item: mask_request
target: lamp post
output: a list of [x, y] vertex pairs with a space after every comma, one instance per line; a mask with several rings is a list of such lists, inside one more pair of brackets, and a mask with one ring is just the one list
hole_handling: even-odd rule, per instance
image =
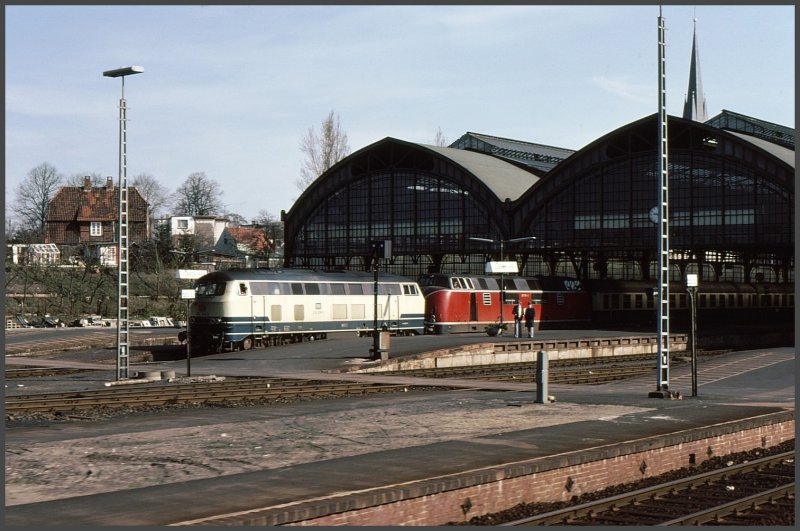
[[686, 274], [686, 289], [690, 296], [691, 326], [690, 336], [691, 348], [692, 397], [697, 397], [697, 366], [696, 343], [696, 299], [698, 288], [698, 274]]
[[[499, 243], [500, 247], [500, 258], [501, 262], [504, 261], [504, 247], [506, 243], [515, 243], [525, 241], [529, 241], [537, 238], [534, 236], [523, 237], [510, 239], [500, 239], [496, 240], [492, 239], [476, 237], [469, 237], [470, 240], [491, 243]], [[505, 293], [504, 278], [505, 270], [502, 266], [500, 269], [500, 312], [499, 323], [502, 327], [504, 323], [503, 314], [503, 308], [505, 300]], [[516, 267], [516, 262], [513, 263]], [[516, 273], [516, 268], [514, 270]]]
[[128, 308], [128, 196], [127, 177], [127, 111], [124, 91], [125, 77], [144, 72], [143, 66], [130, 66], [102, 72], [104, 77], [121, 78], [121, 96], [119, 106], [119, 181], [118, 204], [118, 250], [117, 254], [118, 270], [117, 310], [116, 362], [117, 380], [127, 379], [129, 375], [129, 331]]

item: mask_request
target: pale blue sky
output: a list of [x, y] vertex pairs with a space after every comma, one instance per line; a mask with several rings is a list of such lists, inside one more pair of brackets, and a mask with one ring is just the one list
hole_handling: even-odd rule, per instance
[[[48, 161], [63, 175], [98, 173], [117, 178], [119, 80], [102, 77], [103, 70], [141, 64], [146, 72], [126, 79], [128, 114], [128, 177], [148, 172], [172, 192], [189, 174], [202, 171], [223, 186], [226, 209], [252, 219], [262, 209], [279, 216], [301, 194], [295, 185], [303, 159], [299, 141], [313, 125], [316, 129], [331, 110], [337, 112], [353, 152], [387, 136], [431, 144], [439, 127], [450, 143], [468, 131], [573, 149], [577, 149], [629, 122], [657, 112], [657, 6], [450, 6], [5, 6], [6, 202], [14, 201], [17, 186], [33, 167]], [[795, 104], [795, 10], [793, 6], [663, 6], [667, 31], [667, 112], [681, 116], [688, 80], [693, 24], [696, 16], [702, 79], [710, 117], [726, 109], [794, 128]]]

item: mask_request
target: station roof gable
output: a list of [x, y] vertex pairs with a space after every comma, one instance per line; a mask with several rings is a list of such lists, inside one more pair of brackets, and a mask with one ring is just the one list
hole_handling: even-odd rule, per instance
[[512, 201], [516, 200], [528, 189], [538, 181], [539, 177], [533, 173], [501, 159], [480, 153], [460, 149], [419, 144], [423, 148], [429, 149], [459, 165], [471, 173], [493, 192], [502, 201], [508, 199]]

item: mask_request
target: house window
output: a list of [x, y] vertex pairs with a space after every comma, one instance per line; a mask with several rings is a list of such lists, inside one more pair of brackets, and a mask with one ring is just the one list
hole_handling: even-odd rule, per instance
[[187, 219], [180, 219], [178, 220], [177, 221], [177, 229], [182, 230], [188, 230], [189, 220]]
[[102, 223], [100, 222], [91, 222], [90, 225], [90, 236], [102, 236]]

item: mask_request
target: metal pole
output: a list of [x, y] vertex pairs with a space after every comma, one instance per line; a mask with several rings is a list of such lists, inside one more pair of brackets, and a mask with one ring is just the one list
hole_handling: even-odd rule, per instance
[[128, 269], [128, 203], [127, 170], [127, 134], [126, 130], [127, 112], [124, 92], [125, 76], [141, 73], [145, 70], [140, 66], [131, 66], [110, 70], [103, 72], [104, 77], [121, 77], [121, 91], [119, 121], [119, 147], [118, 238], [117, 267], [118, 271], [117, 310], [117, 335], [116, 339], [117, 355], [116, 363], [117, 375], [117, 380], [127, 379], [129, 375], [129, 337], [128, 290], [129, 286]]
[[190, 309], [191, 299], [187, 299], [186, 325], [187, 326], [186, 347], [187, 371], [187, 377], [191, 376], [191, 349], [190, 340], [191, 336], [190, 331]]
[[377, 253], [374, 249], [373, 252], [374, 290], [373, 288], [374, 296], [373, 327], [373, 339], [372, 358], [377, 360], [380, 356], [379, 349], [380, 351], [378, 332], [378, 261], [379, 259]]
[[[500, 289], [500, 330], [502, 333], [502, 326], [504, 322], [503, 318], [504, 310], [505, 293], [504, 286], [504, 274], [505, 273], [501, 272], [500, 281], [501, 282]], [[500, 245], [500, 261], [503, 262], [504, 260], [504, 242], [502, 239], [499, 241]]]
[[692, 383], [692, 396], [697, 397], [697, 363], [696, 340], [696, 301], [697, 287], [689, 287], [688, 290], [690, 295], [691, 315], [691, 332], [690, 336], [691, 342], [691, 361]]
[[119, 175], [118, 208], [119, 221], [118, 226], [118, 253], [117, 257], [118, 273], [117, 322], [117, 380], [123, 380], [129, 378], [129, 330], [128, 297], [128, 235], [127, 168], [127, 147], [126, 116], [127, 112], [124, 91], [125, 76], [121, 76], [121, 91], [119, 124]]
[[659, 148], [658, 169], [659, 176], [658, 197], [658, 265], [659, 287], [657, 335], [658, 347], [657, 372], [657, 383], [656, 394], [662, 396], [668, 393], [669, 381], [669, 280], [668, 204], [668, 148], [666, 98], [665, 41], [665, 29], [660, 7], [658, 22], [658, 93], [659, 114], [658, 127]]

